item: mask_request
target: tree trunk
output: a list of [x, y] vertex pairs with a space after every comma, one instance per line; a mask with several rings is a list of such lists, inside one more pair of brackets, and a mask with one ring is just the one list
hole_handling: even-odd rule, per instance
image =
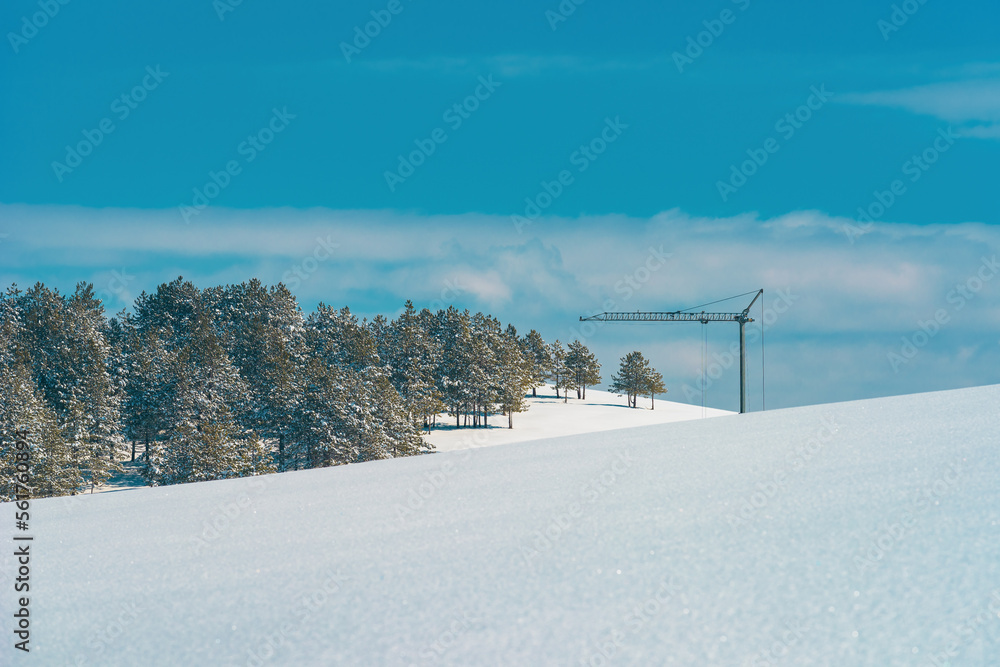
[[583, 399], [586, 400], [586, 385], [584, 385], [583, 388]]
[[135, 462], [136, 450], [136, 441], [133, 439], [131, 442], [131, 462]]
[[654, 410], [655, 410], [655, 394], [651, 394], [651, 409]]
[[508, 420], [509, 424], [508, 428], [511, 429], [513, 428], [512, 419], [512, 417], [513, 411], [508, 411]]
[[532, 395], [533, 397], [537, 397], [537, 387], [533, 387], [532, 391]]

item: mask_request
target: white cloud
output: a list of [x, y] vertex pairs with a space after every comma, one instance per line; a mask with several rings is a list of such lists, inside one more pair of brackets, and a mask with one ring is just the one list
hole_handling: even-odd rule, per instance
[[[583, 333], [608, 366], [615, 357], [634, 348], [655, 350], [672, 383], [692, 381], [690, 351], [697, 348], [699, 326], [606, 326], [586, 335], [577, 317], [602, 310], [610, 300], [616, 310], [674, 310], [763, 287], [771, 314], [769, 370], [778, 384], [772, 387], [777, 405], [893, 393], [911, 387], [929, 388], [996, 381], [989, 369], [1000, 365], [995, 331], [1000, 319], [1000, 276], [984, 283], [960, 310], [948, 298], [957, 285], [967, 284], [982, 267], [982, 258], [1000, 254], [1000, 229], [983, 224], [935, 225], [878, 224], [852, 244], [843, 230], [850, 221], [808, 211], [763, 220], [750, 214], [724, 219], [696, 218], [674, 209], [647, 219], [612, 216], [538, 220], [519, 235], [507, 215], [420, 216], [407, 213], [284, 209], [248, 211], [209, 209], [187, 226], [175, 210], [153, 211], [0, 205], [0, 217], [8, 237], [0, 248], [0, 280], [27, 285], [39, 280], [68, 291], [79, 280], [93, 280], [97, 289], [108, 289], [112, 269], [134, 275], [126, 290], [131, 296], [182, 275], [202, 286], [258, 278], [267, 284], [282, 281], [292, 270], [309, 270], [293, 289], [308, 311], [320, 300], [366, 315], [395, 313], [407, 298], [420, 307], [449, 303], [490, 312], [522, 329], [538, 328], [547, 339], [570, 339]], [[950, 324], [897, 375], [885, 357], [941, 308], [949, 314]], [[713, 345], [724, 346], [736, 335], [729, 325], [712, 325]], [[338, 244], [331, 258], [315, 261], [320, 238]], [[742, 309], [745, 299], [713, 306], [726, 311]], [[781, 294], [791, 295], [792, 305], [785, 310]], [[662, 266], [655, 257], [672, 254]]]
[[959, 131], [963, 136], [991, 139], [1000, 139], [1000, 80], [994, 77], [958, 81], [942, 82], [898, 90], [845, 94], [840, 101], [854, 104], [904, 109], [912, 113], [929, 115], [960, 126]]

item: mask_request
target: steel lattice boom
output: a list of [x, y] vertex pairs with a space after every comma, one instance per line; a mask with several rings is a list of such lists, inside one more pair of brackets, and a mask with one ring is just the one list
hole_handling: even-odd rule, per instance
[[[647, 312], [637, 311], [633, 313], [621, 312], [607, 312], [579, 319], [583, 321], [652, 322], [685, 322], [689, 321], [698, 322], [715, 322], [730, 321], [739, 322], [745, 315], [741, 313], [710, 313], [664, 312]], [[752, 318], [746, 318], [743, 322], [753, 322]]]
[[587, 317], [580, 317], [580, 321], [629, 322], [736, 322], [739, 326], [740, 350], [740, 413], [746, 413], [746, 396], [747, 392], [746, 383], [746, 347], [744, 327], [746, 323], [755, 321], [749, 317], [749, 312], [754, 303], [764, 294], [761, 288], [756, 294], [748, 306], [741, 313], [711, 313], [705, 312], [695, 313], [682, 311], [662, 312], [606, 312]]

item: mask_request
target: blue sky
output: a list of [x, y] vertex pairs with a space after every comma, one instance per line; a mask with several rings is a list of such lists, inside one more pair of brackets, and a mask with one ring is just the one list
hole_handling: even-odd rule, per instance
[[[687, 3], [511, 2], [490, 5], [412, 0], [337, 3], [175, 2], [162, 7], [120, 2], [11, 1], [1, 11], [0, 95], [0, 280], [71, 288], [77, 280], [93, 281], [116, 311], [134, 295], [181, 274], [205, 285], [243, 279], [286, 280], [328, 240], [338, 247], [294, 288], [306, 309], [323, 300], [367, 314], [396, 312], [404, 299], [485, 309], [552, 339], [572, 337], [575, 318], [625, 294], [615, 288], [661, 246], [671, 256], [628, 300], [628, 309], [680, 308], [760, 287], [797, 297], [768, 330], [768, 407], [997, 382], [999, 301], [989, 279], [959, 309], [947, 299], [997, 252], [995, 166], [1000, 155], [1000, 60], [995, 3], [938, 1], [809, 3], [750, 0]], [[678, 401], [700, 373], [699, 326], [603, 328], [588, 338], [608, 366], [632, 347], [648, 350]], [[941, 307], [949, 317], [910, 360], [893, 364], [892, 355]], [[735, 407], [735, 372], [728, 368], [708, 392], [710, 405]], [[709, 342], [721, 353], [735, 332], [715, 327]], [[380, 18], [384, 24], [367, 42], [355, 35]]]

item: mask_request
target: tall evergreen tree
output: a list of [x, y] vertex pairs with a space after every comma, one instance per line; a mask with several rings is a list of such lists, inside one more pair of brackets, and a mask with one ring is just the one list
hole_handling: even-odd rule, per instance
[[[571, 383], [570, 372], [566, 365], [566, 352], [560, 341], [556, 340], [555, 342], [549, 345], [549, 354], [550, 358], [549, 377], [555, 388], [557, 398], [560, 397], [560, 389], [568, 390], [569, 384]], [[565, 403], [566, 397], [563, 398]]]
[[536, 330], [531, 330], [522, 341], [522, 346], [532, 363], [532, 396], [537, 398], [537, 387], [547, 380], [551, 371], [552, 362], [549, 349], [542, 337]]
[[80, 283], [68, 299], [38, 283], [27, 291], [20, 300], [24, 324], [23, 333], [32, 377], [42, 399], [54, 413], [62, 438], [68, 445], [86, 483], [93, 488], [104, 483], [114, 471], [121, 469], [115, 459], [124, 449], [120, 420], [120, 392], [113, 386], [109, 347], [105, 335], [106, 325], [100, 301], [94, 297], [93, 285]]
[[249, 433], [239, 427], [235, 414], [245, 412], [241, 404], [248, 395], [248, 389], [224, 349], [208, 312], [201, 312], [195, 316], [188, 345], [179, 352], [174, 368], [173, 397], [168, 425], [168, 436], [163, 447], [155, 447], [148, 461], [147, 474], [152, 483], [168, 484], [235, 477], [272, 472], [274, 467], [264, 445], [255, 433]]
[[403, 313], [389, 326], [384, 339], [384, 351], [379, 353], [387, 359], [392, 370], [392, 381], [414, 423], [429, 429], [433, 416], [443, 409], [440, 391], [435, 382], [435, 369], [440, 357], [440, 349], [429, 328], [429, 310], [419, 314], [408, 299]]
[[600, 371], [601, 367], [596, 358], [583, 343], [577, 340], [568, 346], [565, 364], [572, 381], [572, 386], [577, 390], [577, 399], [586, 398], [586, 387], [598, 384], [601, 380]]
[[[612, 390], [620, 395], [626, 395], [629, 406], [633, 408], [637, 407], [636, 400], [638, 395], [649, 393], [651, 388], [660, 388], [654, 387], [655, 377], [659, 375], [649, 367], [649, 363], [640, 352], [634, 350], [621, 359], [618, 374], [612, 377]], [[662, 375], [659, 381], [662, 387]]]
[[664, 385], [662, 374], [651, 368], [646, 381], [645, 393], [650, 394], [651, 400], [651, 409], [655, 409], [655, 395], [660, 394], [667, 393], [667, 390]]
[[24, 345], [24, 329], [19, 304], [21, 292], [14, 285], [4, 294], [0, 294], [0, 502], [12, 501], [17, 494], [18, 464], [24, 463], [23, 452], [19, 452], [16, 444], [19, 436], [23, 435], [28, 445], [31, 495], [36, 498], [74, 493], [84, 485], [84, 477], [60, 431], [55, 413], [45, 403], [37, 389], [30, 367], [27, 350]]
[[497, 346], [494, 353], [497, 361], [496, 379], [497, 383], [497, 398], [500, 409], [508, 416], [508, 428], [513, 430], [513, 414], [528, 410], [526, 395], [529, 388], [534, 389], [537, 385], [535, 380], [537, 376], [534, 358], [527, 355], [518, 338], [516, 330], [511, 324], [504, 333], [498, 337]]

